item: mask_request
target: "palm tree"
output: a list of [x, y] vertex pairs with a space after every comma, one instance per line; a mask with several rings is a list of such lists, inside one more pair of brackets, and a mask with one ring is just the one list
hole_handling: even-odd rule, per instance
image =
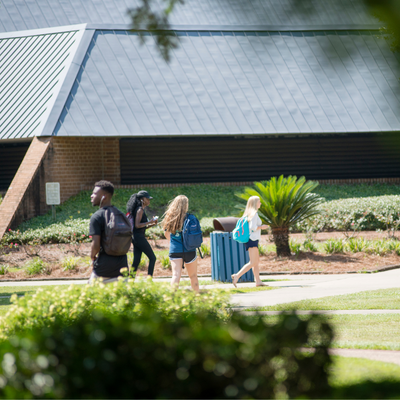
[[[261, 201], [261, 206], [259, 210], [259, 215], [263, 223], [269, 225], [271, 228], [278, 256], [286, 257], [291, 255], [289, 244], [289, 230], [290, 226], [312, 216], [321, 213], [316, 207], [322, 203], [324, 199], [318, 195], [310, 192], [318, 186], [318, 182], [308, 181], [307, 183], [304, 176], [298, 179], [296, 176], [289, 176], [286, 178], [282, 175], [277, 179], [275, 176], [268, 181], [258, 182], [254, 182], [254, 188], [246, 187], [244, 193], [236, 195], [240, 198], [247, 201], [251, 196], [258, 196]], [[243, 204], [237, 206], [242, 209], [244, 208]]]

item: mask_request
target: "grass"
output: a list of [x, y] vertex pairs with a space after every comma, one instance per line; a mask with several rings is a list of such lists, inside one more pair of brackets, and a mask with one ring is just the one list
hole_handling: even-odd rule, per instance
[[[325, 317], [334, 330], [335, 336], [331, 348], [337, 348], [366, 349], [395, 350], [400, 350], [400, 329], [399, 331], [400, 318], [399, 314], [374, 314], [370, 315], [328, 315]], [[271, 316], [269, 315], [264, 317], [266, 321], [272, 324], [277, 322], [279, 317], [275, 315]], [[307, 318], [307, 316], [300, 316], [300, 318]]]
[[400, 288], [395, 288], [391, 289], [385, 289], [360, 292], [346, 295], [325, 297], [317, 299], [305, 300], [289, 303], [280, 304], [273, 306], [268, 306], [257, 309], [260, 311], [270, 311], [275, 310], [280, 311], [296, 309], [297, 310], [373, 310], [380, 309], [384, 310], [389, 309], [400, 309]]
[[390, 363], [357, 358], [332, 356], [333, 364], [330, 373], [329, 382], [331, 386], [336, 387], [348, 385], [353, 385], [361, 383], [366, 380], [369, 380], [373, 382], [381, 382], [385, 380], [394, 381], [400, 383], [400, 366]]
[[[0, 286], [0, 316], [5, 314], [10, 303], [11, 305], [10, 298], [13, 294], [17, 294], [19, 296], [30, 295], [35, 293], [39, 288], [46, 290], [52, 290], [56, 288], [56, 286], [49, 285], [47, 286]], [[8, 297], [2, 297], [6, 295]]]
[[324, 197], [326, 201], [339, 200], [339, 199], [356, 198], [379, 196], [388, 195], [400, 195], [400, 186], [394, 185], [375, 183], [377, 184], [366, 184], [332, 185], [320, 185], [313, 191], [323, 197]]
[[400, 321], [400, 315], [396, 314], [376, 314], [374, 315], [331, 315], [327, 316], [329, 322], [333, 327], [335, 333], [335, 337], [331, 348], [377, 349], [386, 350], [400, 350], [400, 331], [399, 327]]
[[[237, 215], [238, 211], [235, 207], [239, 200], [234, 194], [243, 191], [244, 186], [215, 186], [208, 184], [201, 185], [184, 185], [176, 187], [158, 188], [141, 188], [148, 191], [153, 197], [148, 213], [161, 216], [165, 210], [166, 206], [171, 199], [180, 194], [186, 195], [189, 199], [189, 208], [199, 219], [207, 217], [213, 218]], [[400, 185], [376, 184], [371, 185], [361, 184], [359, 185], [321, 185], [316, 188], [315, 192], [321, 195], [328, 201], [340, 199], [390, 195], [400, 195]], [[62, 221], [79, 218], [88, 219], [97, 208], [92, 207], [90, 201], [90, 191], [83, 191], [56, 207], [57, 221]], [[50, 211], [48, 214], [34, 218], [24, 223], [18, 228], [22, 231], [50, 226], [53, 222]], [[127, 202], [134, 190], [128, 189], [116, 189], [112, 203], [125, 212]]]
[[[180, 194], [186, 195], [189, 199], [189, 209], [200, 219], [206, 217], [222, 217], [231, 215], [235, 215], [239, 212], [234, 208], [238, 201], [235, 193], [243, 190], [242, 186], [216, 186], [204, 184], [205, 185], [185, 185], [177, 187], [161, 188], [142, 188], [150, 193], [153, 199], [149, 208], [149, 214], [162, 216], [169, 201]], [[90, 202], [91, 191], [83, 191], [56, 207], [57, 221], [63, 221], [73, 219], [88, 219], [98, 209], [93, 207]], [[19, 228], [21, 230], [41, 228], [51, 225], [53, 222], [51, 212], [45, 215], [36, 217], [22, 224]], [[113, 204], [123, 211], [126, 211], [126, 204], [132, 194], [137, 191], [128, 189], [116, 189], [113, 199]]]

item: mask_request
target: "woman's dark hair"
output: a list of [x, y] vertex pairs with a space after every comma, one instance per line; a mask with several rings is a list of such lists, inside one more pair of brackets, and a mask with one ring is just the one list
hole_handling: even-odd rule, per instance
[[136, 193], [132, 195], [128, 201], [127, 204], [126, 209], [127, 207], [127, 212], [130, 212], [134, 216], [138, 208], [142, 206], [142, 204], [140, 200], [143, 197], [139, 197], [137, 193]]

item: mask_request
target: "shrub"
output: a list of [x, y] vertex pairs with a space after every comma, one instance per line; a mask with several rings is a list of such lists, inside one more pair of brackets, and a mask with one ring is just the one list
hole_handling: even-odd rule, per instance
[[139, 264], [139, 268], [144, 268], [148, 265], [149, 261], [148, 257], [144, 254], [143, 253]]
[[[77, 244], [91, 242], [91, 238], [89, 235], [89, 219], [76, 218], [76, 219], [71, 218], [63, 222], [54, 223], [48, 222], [49, 225], [43, 226], [35, 226], [24, 231], [10, 231], [5, 234], [0, 243], [7, 246], [10, 243], [35, 245], [57, 243], [68, 243]], [[164, 238], [164, 232], [160, 224], [146, 230], [146, 237], [153, 239]], [[213, 218], [202, 218], [200, 222], [203, 235], [207, 236], [214, 230], [212, 222]]]
[[350, 238], [348, 242], [347, 241], [347, 246], [350, 251], [354, 253], [361, 252], [365, 250], [368, 244], [367, 241], [366, 242], [364, 238], [357, 238], [359, 239], [354, 238]]
[[371, 241], [366, 249], [366, 252], [371, 254], [375, 254], [381, 256], [382, 256], [390, 252], [390, 250], [388, 247], [388, 242], [384, 240], [378, 240], [376, 241]]
[[0, 320], [0, 339], [5, 339], [10, 335], [21, 330], [50, 326], [55, 319], [59, 320], [68, 325], [81, 316], [90, 319], [94, 309], [114, 314], [138, 315], [142, 312], [142, 308], [146, 306], [172, 317], [178, 314], [182, 316], [204, 311], [224, 317], [228, 316], [228, 305], [227, 301], [229, 294], [218, 291], [214, 291], [198, 294], [190, 290], [176, 290], [167, 284], [158, 284], [150, 282], [135, 282], [131, 279], [127, 282], [121, 280], [117, 282], [105, 285], [100, 282], [89, 285], [72, 285], [68, 287], [59, 287], [55, 290], [38, 289], [32, 296], [26, 296], [19, 298], [14, 294], [11, 298], [12, 304], [5, 315]]
[[[320, 316], [313, 315], [300, 319], [295, 315], [281, 315], [276, 325], [269, 325], [259, 316], [251, 318], [239, 315], [224, 323], [208, 313], [191, 314], [183, 318], [171, 319], [151, 308], [147, 308], [134, 318], [94, 311], [90, 322], [85, 318], [80, 318], [67, 327], [58, 320], [47, 328], [23, 332], [3, 344], [0, 353], [2, 379], [0, 393], [3, 398], [28, 398], [32, 396], [42, 398], [265, 398], [318, 398], [326, 396], [329, 390], [327, 372], [331, 364], [328, 348], [332, 338], [332, 331]], [[304, 353], [299, 349], [310, 345], [316, 347], [314, 352]]]
[[29, 275], [38, 275], [45, 274], [49, 275], [51, 272], [51, 268], [48, 267], [41, 259], [37, 257], [27, 262], [25, 270], [28, 276]]
[[268, 249], [267, 245], [259, 245], [259, 254], [263, 256], [267, 255], [268, 253]]
[[396, 195], [384, 196], [358, 198], [354, 198], [332, 201], [324, 203], [318, 206], [321, 215], [312, 217], [306, 220], [296, 224], [293, 228], [294, 231], [306, 231], [309, 229], [316, 231], [345, 231], [387, 229], [387, 221], [389, 221], [389, 229], [395, 229], [400, 213], [400, 196]]
[[163, 269], [171, 269], [171, 264], [170, 260], [168, 256], [164, 256], [160, 258], [160, 262]]
[[80, 260], [80, 257], [67, 257], [63, 259], [61, 264], [62, 264], [63, 271], [72, 271], [76, 269]]
[[211, 254], [211, 250], [210, 245], [206, 244], [207, 243], [202, 243], [200, 249], [201, 252], [203, 256], [210, 256]]
[[393, 240], [391, 240], [387, 242], [387, 247], [389, 251], [393, 251], [396, 252], [400, 250], [400, 242]]
[[315, 252], [319, 251], [318, 250], [315, 244], [310, 240], [306, 239], [303, 243], [303, 247], [305, 251]]
[[329, 239], [331, 240], [327, 240], [324, 244], [324, 248], [325, 252], [329, 254], [338, 253], [343, 253], [345, 248], [344, 245], [344, 243], [342, 239]]
[[0, 265], [0, 275], [4, 275], [8, 273], [9, 265], [7, 264], [2, 264], [4, 265]]
[[299, 255], [299, 254], [301, 250], [301, 244], [292, 240], [290, 242], [290, 248], [291, 252], [295, 254], [296, 256]]

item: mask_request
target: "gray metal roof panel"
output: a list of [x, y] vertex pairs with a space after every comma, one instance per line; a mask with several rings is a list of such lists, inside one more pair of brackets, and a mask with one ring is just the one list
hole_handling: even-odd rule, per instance
[[[50, 122], [54, 123], [49, 134], [52, 133], [67, 98], [63, 90], [65, 81], [68, 77], [68, 73], [76, 55], [84, 33], [81, 26], [75, 26], [58, 32], [36, 31], [27, 36], [22, 33], [13, 38], [6, 34], [0, 36], [0, 47], [1, 51], [0, 66], [0, 139], [26, 138], [40, 135], [44, 133]], [[61, 107], [58, 101], [64, 96]], [[77, 60], [80, 65], [82, 60]], [[68, 95], [71, 86], [69, 84]]]
[[[291, 27], [318, 25], [330, 25], [334, 26], [345, 25], [354, 26], [373, 25], [378, 22], [367, 11], [365, 6], [361, 0], [308, 0], [309, 8], [300, 1], [283, 0], [186, 0], [184, 5], [178, 5], [171, 15], [171, 25], [205, 26], [212, 24], [219, 26], [226, 25], [238, 26], [243, 25], [251, 26], [262, 25], [285, 25]], [[3, 0], [0, 16], [0, 27], [3, 31], [45, 28], [60, 25], [69, 25], [85, 23], [118, 25], [131, 23], [127, 12], [128, 8], [133, 8], [140, 4], [138, 0]], [[160, 0], [154, 5], [157, 10], [165, 7], [165, 3]]]

